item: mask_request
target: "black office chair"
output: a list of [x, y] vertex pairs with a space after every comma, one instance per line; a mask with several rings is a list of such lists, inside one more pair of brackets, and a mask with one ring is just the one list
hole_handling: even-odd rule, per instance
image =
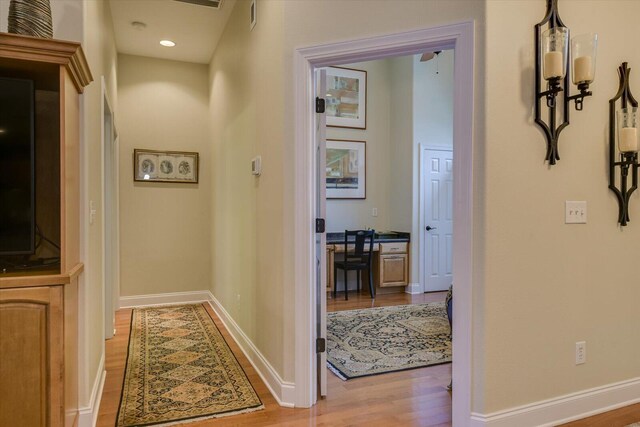
[[[347, 275], [348, 271], [353, 270], [357, 271], [357, 290], [360, 291], [360, 279], [361, 271], [366, 270], [368, 271], [370, 293], [372, 299], [375, 298], [375, 289], [373, 283], [372, 259], [375, 230], [352, 230], [354, 231], [345, 230], [345, 238], [344, 261], [334, 261], [334, 276], [336, 279], [334, 286], [334, 298], [337, 298], [337, 271], [339, 268], [344, 270], [345, 300], [348, 300], [348, 284]], [[353, 254], [348, 252], [349, 243], [355, 246]], [[365, 251], [365, 243], [368, 247], [368, 251]]]

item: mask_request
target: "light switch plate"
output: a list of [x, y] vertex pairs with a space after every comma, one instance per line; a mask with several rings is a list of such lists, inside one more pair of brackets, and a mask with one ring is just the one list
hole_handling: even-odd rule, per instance
[[92, 200], [90, 200], [89, 205], [89, 224], [92, 225], [95, 221], [97, 211], [95, 207], [95, 202]]
[[565, 224], [587, 224], [587, 201], [565, 201]]
[[262, 167], [261, 162], [261, 156], [256, 156], [256, 157], [252, 159], [251, 163], [252, 175], [256, 176], [260, 176], [261, 174]]

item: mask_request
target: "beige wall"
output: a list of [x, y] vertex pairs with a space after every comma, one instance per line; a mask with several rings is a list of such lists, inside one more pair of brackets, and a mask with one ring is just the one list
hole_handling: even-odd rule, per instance
[[[253, 31], [249, 31], [247, 19], [250, 1], [237, 2], [210, 66], [210, 109], [212, 188], [212, 212], [209, 231], [212, 244], [212, 253], [208, 265], [212, 273], [212, 292], [267, 360], [285, 380], [292, 380], [292, 354], [284, 344], [285, 334], [284, 311], [292, 309], [283, 305], [284, 280], [283, 267], [291, 262], [283, 256], [283, 241], [291, 226], [283, 216], [284, 179], [290, 179], [291, 164], [283, 146], [284, 122], [284, 78], [282, 58], [283, 34], [283, 3], [278, 1], [258, 1], [258, 21]], [[262, 177], [251, 176], [251, 158], [262, 155]]]
[[[388, 154], [390, 166], [389, 179], [389, 200], [388, 205], [390, 209], [389, 224], [388, 229], [412, 233], [411, 242], [418, 241], [413, 225], [412, 208], [413, 168], [414, 145], [413, 138], [413, 102], [414, 98], [413, 89], [413, 55], [389, 59], [392, 77], [390, 89], [391, 112], [390, 143]], [[418, 271], [418, 253], [412, 245], [411, 254], [411, 270], [409, 280], [412, 283], [418, 282], [418, 276], [413, 274], [413, 270]]]
[[[327, 127], [326, 132], [326, 139], [358, 140], [366, 142], [366, 199], [328, 199], [326, 205], [327, 231], [332, 232], [342, 232], [346, 229], [352, 229], [373, 228], [377, 230], [385, 230], [389, 228], [389, 222], [391, 207], [389, 203], [389, 182], [390, 164], [389, 160], [390, 142], [390, 113], [391, 109], [390, 88], [392, 77], [388, 60], [380, 60], [360, 63], [341, 65], [345, 67], [367, 71], [367, 129], [358, 129]], [[378, 217], [372, 216], [372, 208], [378, 208]]]
[[[120, 144], [120, 240], [121, 296], [178, 292], [209, 289], [211, 254], [209, 237], [210, 223], [210, 181], [211, 173], [208, 119], [208, 68], [204, 65], [125, 55], [118, 55], [119, 113], [117, 119]], [[133, 148], [200, 152], [199, 184], [143, 183], [133, 181]]]
[[415, 94], [414, 101], [414, 139], [417, 144], [426, 144], [432, 146], [453, 146], [453, 108], [454, 50], [444, 50], [437, 57], [425, 62], [420, 62], [421, 55], [416, 55], [413, 61]]
[[[617, 68], [623, 60], [631, 64], [631, 91], [640, 92], [640, 52], [629, 41], [638, 37], [636, 18], [640, 13], [640, 2], [618, 1], [577, 1], [560, 1], [560, 15], [573, 35], [597, 31], [599, 39], [596, 80], [592, 87], [594, 96], [586, 99], [583, 112], [571, 111], [571, 125], [563, 131], [560, 140], [560, 162], [551, 168], [544, 165], [545, 143], [540, 129], [533, 125], [534, 66], [533, 25], [544, 16], [545, 5], [538, 1], [491, 1], [487, 2], [487, 64], [486, 83], [487, 129], [484, 171], [479, 171], [486, 183], [485, 199], [486, 215], [483, 230], [485, 235], [484, 348], [485, 411], [489, 412], [640, 376], [640, 366], [637, 355], [640, 349], [637, 327], [637, 302], [640, 298], [636, 267], [640, 246], [640, 196], [632, 196], [629, 226], [621, 230], [616, 224], [618, 207], [613, 194], [608, 188], [608, 147], [606, 138], [608, 122], [608, 100], [614, 96], [618, 87]], [[586, 200], [588, 204], [588, 225], [564, 225], [564, 200]], [[575, 366], [575, 341], [587, 340], [587, 364]]]

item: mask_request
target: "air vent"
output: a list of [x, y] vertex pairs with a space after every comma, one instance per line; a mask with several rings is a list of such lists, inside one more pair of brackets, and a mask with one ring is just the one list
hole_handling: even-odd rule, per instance
[[216, 9], [220, 9], [222, 5], [223, 1], [224, 0], [174, 0], [176, 1], [193, 4], [198, 5], [215, 8]]

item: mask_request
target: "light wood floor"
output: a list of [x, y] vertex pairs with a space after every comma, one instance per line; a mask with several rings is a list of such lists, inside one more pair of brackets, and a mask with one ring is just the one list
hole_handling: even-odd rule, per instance
[[413, 295], [405, 293], [397, 293], [381, 295], [379, 293], [375, 299], [371, 299], [368, 292], [364, 291], [358, 294], [353, 291], [349, 292], [349, 299], [345, 301], [343, 292], [339, 292], [336, 299], [333, 299], [332, 294], [328, 294], [327, 305], [327, 312], [376, 307], [401, 305], [408, 304], [419, 304], [433, 302], [444, 301], [446, 297], [446, 292], [438, 292], [418, 294]]
[[562, 425], [562, 427], [623, 427], [640, 421], [640, 404], [636, 404], [612, 411]]
[[[328, 377], [329, 396], [310, 409], [290, 409], [280, 407], [214, 312], [205, 304], [212, 317], [265, 405], [265, 410], [247, 414], [187, 424], [189, 426], [302, 426], [333, 427], [366, 425], [372, 427], [381, 426], [451, 426], [451, 398], [446, 388], [450, 380], [452, 365], [448, 364], [344, 381], [329, 372]], [[131, 310], [119, 310], [116, 315], [116, 336], [106, 342], [106, 366], [107, 374], [99, 412], [97, 427], [114, 427], [120, 398], [126, 358], [130, 324]], [[403, 294], [381, 295], [376, 298], [374, 306], [383, 306], [440, 301], [444, 300], [445, 293], [415, 295]], [[351, 293], [347, 302], [340, 293], [336, 300], [328, 299], [328, 311], [335, 311], [371, 307], [372, 303], [368, 295]]]
[[[290, 409], [279, 407], [258, 375], [210, 307], [205, 305], [265, 405], [265, 410], [248, 414], [188, 424], [190, 426], [303, 426], [332, 427], [365, 425], [370, 426], [451, 426], [451, 398], [445, 387], [450, 382], [451, 369], [450, 364], [343, 381], [328, 373], [329, 396], [310, 409]], [[99, 412], [97, 427], [114, 427], [122, 386], [129, 333], [131, 310], [118, 310], [116, 317], [117, 335], [106, 343], [106, 366], [107, 374]], [[400, 294], [380, 295], [373, 301], [365, 294], [350, 293], [348, 302], [341, 293], [335, 300], [329, 297], [327, 305], [328, 311], [336, 311], [370, 307], [424, 303], [444, 300], [444, 293], [422, 294], [418, 295]], [[630, 406], [563, 425], [567, 427], [621, 427], [640, 420], [640, 404]]]

